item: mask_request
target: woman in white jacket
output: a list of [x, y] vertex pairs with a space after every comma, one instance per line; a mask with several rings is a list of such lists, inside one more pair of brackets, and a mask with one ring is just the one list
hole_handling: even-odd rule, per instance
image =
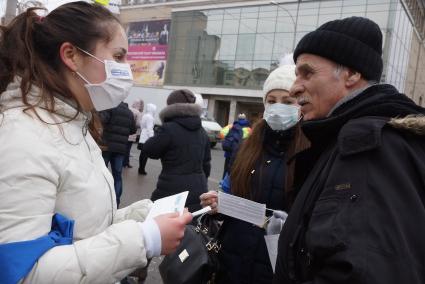
[[[129, 67], [125, 62], [128, 45], [125, 33], [119, 22], [111, 13], [101, 6], [84, 2], [74, 2], [59, 7], [45, 17], [38, 16], [35, 9], [30, 9], [18, 16], [7, 26], [1, 26], [0, 33], [0, 261], [0, 283], [115, 283], [137, 268], [145, 266], [148, 258], [173, 251], [183, 236], [185, 224], [191, 221], [191, 214], [168, 214], [145, 220], [151, 205], [150, 200], [143, 200], [117, 211], [112, 178], [103, 161], [100, 149], [93, 138], [100, 129], [96, 127], [94, 111], [116, 106], [125, 96], [131, 86], [131, 74]], [[63, 239], [48, 232], [55, 231], [55, 217], [58, 213], [74, 221], [73, 231], [65, 232]], [[52, 245], [41, 253], [39, 257], [32, 260], [28, 252], [33, 251], [40, 240], [48, 240]], [[8, 253], [21, 246], [25, 252], [13, 260]], [[15, 260], [31, 264], [25, 269], [15, 264]]]
[[149, 103], [146, 105], [145, 112], [140, 121], [140, 128], [141, 130], [139, 142], [138, 149], [141, 150], [139, 158], [139, 166], [138, 173], [142, 175], [146, 175], [145, 167], [147, 162], [148, 158], [142, 151], [144, 143], [151, 137], [153, 137], [154, 133], [155, 117], [154, 119], [157, 107], [153, 104]]
[[133, 114], [133, 115], [137, 129], [137, 132], [133, 134], [129, 135], [126, 155], [125, 157], [123, 166], [125, 167], [132, 168], [131, 164], [130, 163], [130, 156], [131, 148], [134, 142], [136, 142], [137, 138], [140, 134], [140, 122], [142, 115], [142, 114], [144, 107], [144, 101], [140, 99], [133, 102], [133, 104], [129, 108]]

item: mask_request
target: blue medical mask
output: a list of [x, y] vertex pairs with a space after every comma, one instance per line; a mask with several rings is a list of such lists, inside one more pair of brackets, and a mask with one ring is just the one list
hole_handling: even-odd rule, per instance
[[279, 103], [272, 104], [265, 104], [265, 111], [263, 117], [272, 130], [277, 131], [282, 131], [287, 130], [291, 128], [297, 124], [301, 118], [300, 115], [300, 107], [296, 105], [291, 105]]

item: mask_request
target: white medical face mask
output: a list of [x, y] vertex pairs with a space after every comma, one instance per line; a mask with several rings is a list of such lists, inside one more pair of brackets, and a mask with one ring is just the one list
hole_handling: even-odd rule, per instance
[[300, 119], [300, 107], [295, 105], [290, 105], [279, 103], [272, 104], [266, 104], [264, 113], [263, 117], [272, 130], [277, 131], [287, 130], [291, 128], [297, 124]]
[[125, 63], [119, 63], [112, 60], [102, 60], [91, 54], [79, 48], [83, 52], [101, 62], [105, 65], [106, 80], [104, 82], [97, 84], [92, 84], [78, 72], [76, 72], [80, 77], [80, 78], [86, 82], [85, 87], [96, 110], [99, 111], [117, 107], [120, 103], [126, 99], [133, 85], [133, 78], [130, 65]]

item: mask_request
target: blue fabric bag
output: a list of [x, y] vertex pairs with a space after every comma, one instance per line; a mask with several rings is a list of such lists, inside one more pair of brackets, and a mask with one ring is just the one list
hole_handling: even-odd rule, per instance
[[73, 236], [74, 220], [71, 220], [60, 214], [56, 213], [52, 219], [52, 230], [46, 235], [34, 240], [8, 243], [4, 244], [0, 244], [0, 284], [13, 284], [17, 283], [29, 273], [34, 265], [42, 255], [50, 249], [56, 246], [72, 244]]

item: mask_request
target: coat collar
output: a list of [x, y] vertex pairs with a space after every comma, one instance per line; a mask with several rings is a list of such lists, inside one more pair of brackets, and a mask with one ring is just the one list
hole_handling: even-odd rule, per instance
[[425, 110], [417, 105], [405, 95], [400, 93], [392, 85], [375, 85], [368, 88], [351, 100], [340, 106], [334, 111], [330, 117], [318, 120], [307, 121], [302, 124], [302, 128], [307, 138], [311, 141], [313, 145], [325, 147], [334, 141], [342, 127], [350, 120], [368, 116], [385, 117], [389, 120], [393, 118], [404, 117], [412, 114], [414, 115], [425, 114]]
[[27, 97], [28, 103], [35, 106], [34, 108], [26, 111], [25, 110], [28, 106], [23, 103], [21, 89], [21, 78], [16, 76], [12, 82], [8, 86], [5, 92], [2, 93], [0, 97], [0, 112], [13, 109], [23, 111], [34, 119], [39, 120], [48, 125], [51, 126], [57, 125], [61, 130], [63, 125], [69, 125], [68, 131], [63, 133], [65, 139], [69, 142], [73, 144], [81, 143], [88, 131], [88, 124], [91, 119], [91, 113], [78, 111], [75, 106], [76, 104], [60, 95], [56, 95], [52, 97], [55, 112], [53, 113], [48, 110], [47, 102], [42, 102], [39, 88], [33, 85], [30, 90]]
[[[84, 126], [90, 120], [92, 116], [90, 112], [86, 112], [78, 111], [77, 103], [59, 94], [55, 94], [52, 98], [54, 106], [55, 113], [51, 113], [48, 109], [46, 102], [42, 102], [40, 94], [40, 89], [33, 84], [27, 96], [29, 104], [36, 106], [29, 114], [42, 119], [49, 123], [65, 123], [71, 121], [75, 121], [82, 126]], [[21, 84], [21, 77], [15, 76], [14, 80], [9, 84], [5, 92], [2, 93], [0, 97], [0, 110], [4, 111], [8, 109], [19, 108], [24, 108], [28, 107], [22, 102], [22, 93], [20, 88]], [[49, 114], [47, 116], [43, 113]], [[39, 111], [44, 110], [46, 111]]]
[[202, 113], [202, 109], [199, 105], [190, 103], [178, 103], [170, 105], [169, 105], [162, 110], [159, 115], [160, 118], [163, 123], [167, 121], [168, 120], [178, 117], [184, 117], [195, 116], [199, 117]]

